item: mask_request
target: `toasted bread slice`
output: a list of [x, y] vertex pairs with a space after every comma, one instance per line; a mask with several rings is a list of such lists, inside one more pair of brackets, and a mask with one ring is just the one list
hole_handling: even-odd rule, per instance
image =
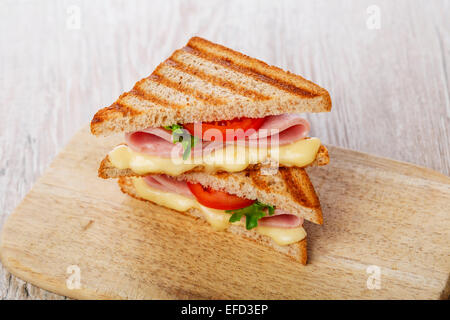
[[[105, 179], [112, 178], [116, 178], [124, 176], [141, 176], [130, 169], [119, 169], [115, 167], [111, 162], [108, 155], [101, 161], [98, 171], [98, 176]], [[329, 164], [329, 156], [327, 148], [325, 146], [321, 145], [316, 156], [316, 160], [307, 166], [323, 166]], [[199, 165], [188, 172], [205, 172], [204, 166]], [[261, 164], [255, 164], [249, 166], [246, 170], [258, 170], [262, 168]], [[158, 173], [157, 171], [153, 173]]]
[[[251, 230], [246, 230], [245, 227], [237, 225], [231, 225], [226, 231], [252, 240], [263, 245], [270, 247], [277, 251], [286, 255], [305, 265], [307, 261], [307, 243], [306, 238], [297, 243], [292, 244], [285, 246], [281, 246], [274, 242], [270, 237], [259, 234]], [[152, 202], [139, 197], [133, 184], [130, 177], [121, 177], [118, 181], [121, 191], [139, 200]], [[188, 215], [192, 217], [201, 219], [205, 224], [206, 222], [203, 215], [196, 209], [192, 209], [185, 212], [179, 212]]]
[[229, 120], [240, 117], [255, 118], [286, 113], [319, 112], [331, 111], [331, 100], [328, 91], [301, 77], [240, 53], [198, 37], [192, 37], [184, 48], [176, 51], [165, 61], [158, 66], [149, 77], [143, 79], [136, 83], [132, 90], [121, 95], [117, 101], [110, 106], [99, 110], [92, 119], [91, 130], [94, 135], [106, 135], [116, 132], [129, 132], [150, 127], [157, 127], [181, 123], [189, 123], [201, 121]]

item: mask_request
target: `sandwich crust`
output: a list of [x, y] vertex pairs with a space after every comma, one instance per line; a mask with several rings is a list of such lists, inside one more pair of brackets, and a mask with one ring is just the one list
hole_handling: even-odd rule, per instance
[[331, 101], [329, 93], [324, 89], [300, 76], [270, 65], [223, 46], [198, 37], [192, 37], [184, 48], [177, 50], [165, 61], [158, 66], [150, 76], [137, 82], [131, 91], [124, 93], [111, 106], [98, 110], [91, 122], [91, 132], [96, 135], [107, 135], [117, 132], [128, 132], [150, 127], [157, 127], [179, 123], [190, 123], [200, 121], [228, 120], [240, 117], [255, 118], [286, 113], [319, 112], [331, 111]]
[[[285, 246], [281, 246], [274, 242], [270, 237], [259, 234], [251, 230], [246, 230], [245, 227], [237, 225], [231, 225], [226, 231], [246, 238], [273, 249], [278, 252], [282, 253], [299, 262], [306, 266], [307, 258], [307, 242], [306, 238], [297, 243], [292, 244]], [[156, 204], [148, 200], [142, 198], [137, 195], [136, 190], [130, 178], [128, 177], [119, 177], [118, 183], [122, 192], [136, 199], [148, 202], [156, 206]], [[189, 211], [183, 212], [171, 210], [200, 220], [207, 224], [207, 223], [200, 211], [196, 209], [190, 209]]]

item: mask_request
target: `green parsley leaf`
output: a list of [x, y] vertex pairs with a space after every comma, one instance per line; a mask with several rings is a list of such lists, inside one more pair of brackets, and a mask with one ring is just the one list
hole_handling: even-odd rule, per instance
[[266, 216], [266, 214], [273, 215], [275, 210], [274, 206], [269, 205], [256, 201], [251, 205], [247, 207], [235, 210], [227, 210], [224, 212], [232, 214], [229, 220], [231, 222], [236, 222], [241, 220], [242, 216], [246, 216], [246, 229], [249, 230], [255, 228], [258, 224], [258, 220]]
[[241, 212], [237, 212], [233, 213], [229, 220], [231, 222], [237, 222], [241, 220], [243, 213]]
[[164, 126], [165, 129], [172, 131], [173, 142], [174, 144], [179, 143], [181, 143], [183, 148], [183, 158], [185, 161], [189, 157], [191, 150], [199, 141], [197, 137], [190, 135], [190, 133], [180, 125], [176, 124], [174, 125], [168, 126]]

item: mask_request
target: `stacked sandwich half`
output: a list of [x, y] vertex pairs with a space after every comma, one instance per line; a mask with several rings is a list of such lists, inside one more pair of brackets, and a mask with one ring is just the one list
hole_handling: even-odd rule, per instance
[[108, 135], [119, 132], [124, 132], [124, 143], [115, 147], [100, 163], [99, 176], [103, 178], [117, 178], [122, 191], [137, 199], [148, 201], [181, 212], [201, 218], [215, 230], [231, 232], [250, 239], [306, 263], [306, 233], [303, 227], [304, 220], [319, 224], [323, 221], [320, 203], [304, 167], [326, 165], [329, 161], [327, 149], [318, 138], [309, 137], [309, 123], [298, 114], [308, 112], [327, 112], [331, 110], [331, 99], [326, 90], [303, 78], [204, 39], [193, 37], [183, 49], [176, 51], [155, 69], [150, 76], [137, 82], [131, 91], [122, 94], [114, 104], [98, 111], [90, 123], [93, 135]]

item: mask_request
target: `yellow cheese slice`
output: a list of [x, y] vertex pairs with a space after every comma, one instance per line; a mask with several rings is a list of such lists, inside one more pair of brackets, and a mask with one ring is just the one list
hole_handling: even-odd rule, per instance
[[183, 160], [182, 158], [163, 158], [136, 152], [127, 146], [123, 145], [118, 146], [109, 153], [109, 158], [113, 166], [119, 169], [130, 169], [137, 174], [141, 175], [153, 173], [161, 173], [176, 176], [188, 171], [199, 165], [203, 165], [207, 172], [225, 171], [228, 172], [237, 172], [245, 170], [250, 164], [265, 163], [272, 161], [281, 165], [291, 167], [291, 166], [304, 167], [314, 161], [321, 144], [320, 138], [309, 138], [300, 140], [291, 144], [274, 148], [265, 148], [234, 146], [227, 146], [221, 149], [215, 150], [209, 154], [201, 158], [196, 158]]

